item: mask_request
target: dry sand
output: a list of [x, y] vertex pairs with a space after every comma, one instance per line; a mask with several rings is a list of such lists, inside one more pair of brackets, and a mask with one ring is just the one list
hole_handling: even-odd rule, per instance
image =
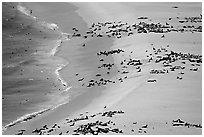
[[[26, 129], [25, 134], [30, 134], [34, 129], [43, 127], [46, 124], [49, 128], [56, 123], [61, 127], [50, 134], [72, 134], [74, 129], [77, 129], [78, 126], [99, 120], [104, 122], [113, 121], [108, 127], [121, 129], [124, 134], [202, 134], [202, 129], [193, 127], [172, 127], [172, 120], [182, 119], [186, 122], [197, 124], [202, 124], [202, 66], [198, 66], [198, 71], [189, 71], [192, 67], [191, 63], [186, 61], [185, 70], [177, 70], [164, 74], [150, 74], [151, 69], [163, 69], [162, 64], [158, 64], [153, 62], [148, 63], [147, 54], [153, 52], [152, 48], [165, 48], [171, 51], [186, 53], [190, 53], [202, 55], [202, 44], [201, 33], [176, 33], [173, 32], [165, 34], [164, 40], [160, 37], [164, 34], [147, 33], [149, 34], [135, 34], [129, 37], [122, 37], [121, 39], [109, 40], [105, 38], [83, 40], [79, 38], [75, 38], [65, 42], [58, 53], [58, 56], [62, 57], [69, 61], [67, 68], [59, 72], [65, 80], [70, 82], [73, 87], [69, 92], [72, 96], [72, 100], [68, 103], [59, 107], [32, 120], [21, 124], [8, 130], [5, 134], [14, 134], [20, 129]], [[176, 18], [179, 14], [182, 17], [199, 15], [201, 9], [193, 10], [195, 7], [199, 7], [199, 3], [193, 3], [188, 5], [180, 3], [161, 4], [149, 3], [146, 4], [142, 3], [108, 3], [73, 3], [80, 8], [76, 11], [86, 22], [90, 26], [93, 22], [120, 21], [131, 23], [139, 22], [136, 17], [147, 16], [157, 22], [163, 22], [170, 17]], [[117, 82], [114, 84], [107, 84], [105, 88], [101, 87], [86, 88], [77, 82], [76, 73], [80, 73], [79, 78], [86, 77], [85, 83], [97, 73], [106, 73], [94, 69], [98, 66], [96, 52], [105, 50], [118, 49], [122, 49], [126, 52], [120, 54], [114, 55], [106, 60], [115, 63], [113, 71], [110, 76], [108, 75], [105, 77], [114, 80], [126, 76], [128, 77], [122, 82]], [[121, 69], [121, 61], [129, 58], [142, 60], [143, 64], [141, 73], [139, 73], [133, 68], [128, 68], [129, 74], [116, 74], [117, 70]], [[115, 111], [113, 110], [125, 112], [121, 114], [117, 113], [112, 117], [105, 117], [101, 115], [105, 112]], [[89, 119], [80, 121], [67, 123], [70, 119], [79, 118], [86, 115], [90, 118]], [[185, 73], [182, 76], [182, 80], [176, 79], [181, 71]], [[179, 59], [174, 65], [183, 65]], [[157, 82], [146, 82], [150, 79], [155, 79]], [[171, 8], [175, 5], [180, 8], [177, 10]], [[82, 47], [83, 42], [89, 47]], [[75, 126], [69, 126], [74, 122]], [[147, 128], [141, 128], [147, 124]], [[114, 134], [112, 131], [108, 134]], [[69, 120], [64, 119], [69, 118]]]

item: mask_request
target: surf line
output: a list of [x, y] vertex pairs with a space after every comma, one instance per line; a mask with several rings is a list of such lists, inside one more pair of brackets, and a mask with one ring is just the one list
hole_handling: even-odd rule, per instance
[[[18, 3], [17, 8], [20, 12], [28, 16], [37, 21], [37, 23], [38, 23], [43, 26], [49, 29], [58, 31], [60, 34], [60, 35], [57, 42], [56, 46], [53, 48], [52, 49], [50, 53], [50, 56], [55, 56], [56, 52], [57, 54], [58, 49], [64, 41], [70, 40], [69, 37], [71, 34], [66, 33], [61, 31], [58, 26], [57, 24], [53, 23], [48, 23], [45, 21], [41, 21], [36, 17], [32, 15], [31, 16], [30, 10], [29, 10], [25, 7], [22, 6], [21, 3]], [[68, 91], [71, 87], [68, 87], [68, 86], [67, 82], [63, 79], [62, 78], [59, 73], [59, 71], [65, 67], [67, 64], [68, 66], [68, 62], [64, 63], [66, 64], [57, 64], [60, 65], [56, 68], [55, 73], [57, 76], [57, 78], [65, 88], [64, 91]]]
[[[59, 30], [59, 28], [57, 24], [52, 23], [48, 23], [44, 21], [39, 21], [38, 19], [37, 17], [31, 15], [29, 10], [25, 7], [23, 7], [20, 3], [17, 5], [17, 9], [22, 13], [26, 15], [39, 22], [40, 24], [41, 25], [47, 27], [49, 29], [56, 30], [60, 32], [61, 34], [61, 35], [57, 43], [57, 47], [56, 45], [51, 51], [51, 56], [55, 56], [56, 53], [58, 49], [61, 45], [62, 42], [65, 41], [70, 40], [69, 38], [68, 40], [69, 34], [67, 33], [65, 33]], [[45, 109], [37, 111], [38, 112], [32, 112], [34, 113], [27, 114], [18, 118], [12, 122], [4, 126], [2, 130], [2, 133], [6, 131], [9, 127], [15, 126], [17, 124], [24, 122], [26, 122], [46, 112], [54, 109], [69, 102], [69, 101], [65, 100], [67, 101], [62, 101], [62, 102], [56, 105], [54, 105]], [[55, 71], [55, 75], [56, 74], [58, 79], [65, 88], [66, 89], [62, 90], [66, 92], [73, 87], [69, 86], [68, 88], [68, 85], [66, 81], [62, 79], [59, 73], [59, 71], [65, 67], [68, 63], [64, 64], [59, 64], [59, 65]]]
[[[69, 37], [71, 34], [66, 33], [61, 31], [58, 26], [57, 24], [53, 23], [48, 23], [45, 21], [41, 21], [36, 17], [32, 15], [31, 14], [30, 10], [29, 10], [25, 7], [20, 4], [22, 3], [18, 3], [17, 8], [20, 12], [28, 16], [37, 21], [39, 21], [37, 22], [41, 24], [40, 25], [44, 26], [49, 29], [58, 31], [60, 34], [59, 40], [57, 41], [57, 45], [52, 49], [50, 54], [51, 56], [55, 56], [56, 52], [57, 54], [58, 49], [64, 41], [70, 40]], [[71, 87], [68, 87], [68, 85], [66, 81], [60, 76], [59, 71], [64, 68], [64, 67], [68, 65], [68, 62], [64, 63], [66, 64], [58, 64], [58, 66], [55, 71], [55, 73], [57, 76], [57, 78], [65, 88], [64, 91], [68, 91]]]
[[[57, 69], [56, 67], [55, 73], [57, 77], [58, 81], [59, 80], [63, 87], [67, 88], [63, 90], [66, 91], [67, 91], [72, 87], [68, 87], [68, 85], [66, 81], [60, 76], [59, 71], [63, 69], [64, 67], [68, 65], [68, 64], [67, 60], [66, 62], [64, 62], [60, 64], [58, 64]], [[58, 49], [64, 41], [71, 40], [69, 39], [68, 38], [69, 34], [67, 33], [61, 32], [61, 35], [58, 41], [57, 42], [56, 46], [51, 50], [50, 56], [55, 56], [56, 52], [57, 54]]]
[[[55, 106], [53, 106], [49, 108], [45, 109], [35, 112], [28, 114], [25, 115], [19, 118], [18, 118], [14, 121], [10, 123], [3, 127], [2, 132], [2, 133], [6, 131], [7, 129], [16, 125], [17, 124], [21, 123], [26, 122], [38, 116], [39, 115], [40, 115], [48, 111], [53, 110], [56, 108], [69, 102], [70, 101], [65, 101], [67, 102], [64, 102]], [[69, 89], [72, 87], [68, 88]]]
[[10, 123], [3, 127], [2, 134], [5, 130], [6, 132], [6, 129], [15, 125], [19, 123], [25, 122], [29, 120], [30, 120], [38, 115], [39, 115], [50, 110], [52, 108], [47, 108], [49, 109], [44, 109], [37, 112], [35, 112], [28, 114], [25, 115]]

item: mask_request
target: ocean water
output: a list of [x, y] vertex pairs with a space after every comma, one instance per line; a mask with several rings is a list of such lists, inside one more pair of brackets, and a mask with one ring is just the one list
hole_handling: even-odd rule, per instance
[[20, 3], [2, 3], [2, 125], [6, 128], [34, 117], [58, 106], [69, 101], [68, 89], [71, 87], [63, 80], [59, 74], [59, 70], [60, 70], [69, 63], [67, 61], [55, 55], [62, 41], [68, 41], [67, 33], [63, 33], [58, 27], [57, 24], [50, 22], [49, 23], [34, 16], [33, 16], [31, 11]]

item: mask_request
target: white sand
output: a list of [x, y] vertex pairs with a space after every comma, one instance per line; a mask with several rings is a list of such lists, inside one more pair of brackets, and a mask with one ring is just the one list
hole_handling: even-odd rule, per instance
[[[149, 134], [201, 134], [201, 130], [195, 129], [179, 128], [179, 130], [176, 128], [170, 127], [172, 120], [180, 118], [193, 123], [201, 123], [202, 119], [202, 68], [199, 68], [199, 71], [195, 73], [189, 72], [190, 64], [186, 69], [184, 77], [182, 81], [178, 81], [176, 78], [178, 72], [162, 75], [152, 75], [148, 74], [149, 70], [153, 68], [160, 68], [160, 65], [153, 65], [149, 66], [142, 67], [146, 70], [142, 72], [141, 76], [129, 79], [121, 84], [109, 87], [104, 91], [104, 95], [96, 99], [88, 106], [79, 112], [91, 111], [96, 112], [106, 105], [107, 105], [109, 110], [114, 110], [121, 109], [125, 111], [125, 117], [116, 118], [119, 124], [127, 124], [131, 121], [139, 121], [142, 123], [146, 122], [155, 126], [156, 131], [150, 131]], [[115, 41], [115, 45], [111, 48], [114, 49], [121, 48], [126, 51], [134, 51], [134, 57], [142, 59], [145, 55], [145, 50], [148, 50], [152, 48], [150, 44], [154, 43], [154, 47], [160, 48], [161, 47], [166, 47], [167, 44], [170, 45], [170, 49], [178, 52], [187, 53], [201, 54], [202, 40], [200, 33], [193, 34], [189, 33], [182, 34], [178, 33], [165, 34], [165, 40], [161, 39], [161, 34], [136, 34], [130, 37], [126, 37]], [[145, 14], [140, 12], [145, 10], [146, 6], [138, 12], [136, 8], [131, 8], [130, 4], [113, 3], [105, 4], [98, 3], [84, 4], [79, 3], [75, 4], [80, 7], [79, 14], [90, 24], [93, 22], [111, 20], [119, 21], [121, 20], [130, 22], [140, 15], [150, 15], [150, 17], [161, 17], [161, 19], [177, 15], [176, 12], [171, 12], [171, 4], [165, 9], [165, 13], [158, 11], [163, 9], [158, 9], [157, 5], [151, 6], [153, 10], [157, 10], [156, 14], [149, 13]], [[190, 16], [198, 11], [192, 11], [190, 12], [182, 12], [182, 16]], [[115, 62], [119, 62], [125, 57], [114, 55]], [[146, 83], [147, 78], [157, 79], [157, 83]], [[164, 122], [168, 122], [168, 126], [161, 126]], [[131, 73], [133, 76], [138, 74]], [[128, 57], [130, 55], [124, 55]]]
[[[124, 110], [125, 115], [114, 118], [115, 123], [120, 127], [126, 124], [127, 128], [122, 127], [124, 133], [129, 134], [133, 134], [129, 131], [132, 129], [136, 130], [140, 128], [142, 125], [146, 124], [150, 125], [147, 131], [147, 134], [201, 134], [201, 130], [194, 128], [195, 129], [181, 128], [176, 128], [171, 125], [172, 120], [175, 120], [179, 118], [192, 123], [201, 123], [202, 119], [202, 68], [199, 68], [198, 72], [189, 72], [190, 64], [184, 72], [183, 80], [180, 81], [176, 79], [179, 71], [169, 73], [169, 74], [150, 75], [149, 72], [152, 68], [157, 69], [162, 67], [159, 65], [154, 64], [143, 66], [144, 69], [141, 74], [137, 74], [137, 72], [132, 71], [132, 73], [127, 76], [131, 78], [128, 78], [125, 82], [108, 87], [105, 91], [103, 91], [104, 94], [99, 97], [95, 99], [86, 107], [77, 111], [73, 115], [68, 117], [73, 118], [80, 114], [87, 111], [91, 114], [95, 114], [98, 112], [104, 112], [103, 106], [107, 106], [107, 110]], [[137, 35], [126, 39], [124, 38], [122, 43], [114, 46], [114, 48], [121, 48], [127, 51], [129, 50], [131, 51], [133, 50], [136, 57], [140, 57], [140, 51], [144, 51], [143, 47], [139, 49], [135, 47], [133, 38], [138, 38]], [[151, 79], [155, 79], [158, 81], [155, 83], [147, 83], [147, 78]], [[139, 125], [135, 126], [131, 125], [132, 121], [137, 121]], [[116, 59], [120, 60], [123, 58], [120, 54]], [[178, 46], [184, 47], [186, 45], [180, 43]], [[66, 131], [70, 127], [65, 126], [66, 128], [61, 131]], [[138, 44], [142, 43], [144, 44], [146, 42], [141, 40]], [[130, 45], [128, 39], [134, 44]], [[101, 117], [97, 117], [96, 120], [104, 118]], [[150, 39], [154, 35], [149, 35]], [[127, 46], [123, 45], [125, 42]], [[148, 50], [148, 47], [144, 48]], [[187, 51], [191, 53], [191, 50]]]
[[[129, 77], [122, 83], [108, 85], [106, 89], [100, 92], [100, 96], [96, 97], [83, 107], [74, 111], [71, 115], [67, 116], [70, 118], [78, 117], [80, 113], [84, 113], [87, 111], [91, 114], [111, 110], [122, 110], [126, 113], [123, 115], [118, 115], [110, 119], [114, 121], [119, 128], [123, 129], [124, 134], [138, 134], [138, 130], [143, 125], [148, 124], [147, 134], [201, 134], [201, 129], [182, 127], [172, 127], [171, 121], [179, 118], [185, 121], [198, 124], [202, 122], [202, 68], [201, 66], [197, 72], [188, 71], [191, 67], [190, 64], [185, 64], [186, 68], [183, 72], [185, 73], [182, 80], [177, 80], [176, 78], [180, 70], [166, 74], [152, 75], [148, 72], [152, 69], [157, 69], [162, 68], [161, 65], [153, 63], [147, 63], [145, 50], [151, 51], [152, 47], [160, 48], [169, 45], [168, 49], [178, 52], [187, 53], [201, 54], [202, 43], [201, 38], [201, 33], [197, 33], [193, 34], [189, 33], [182, 34], [180, 33], [173, 33], [165, 34], [165, 39], [161, 39], [162, 34], [136, 34], [130, 37], [125, 37], [115, 41], [114, 45], [110, 48], [114, 49], [121, 48], [126, 52], [118, 55], [113, 55], [114, 61], [119, 68], [121, 60], [128, 58], [131, 54], [131, 58], [142, 59], [144, 62], [141, 73], [135, 72], [137, 70], [129, 69], [130, 73], [126, 75]], [[162, 22], [168, 19], [168, 17], [176, 17], [180, 12], [180, 16], [188, 16], [199, 15], [200, 10], [191, 8], [198, 6], [194, 3], [187, 9], [182, 7], [182, 3], [175, 3], [182, 8], [176, 10], [171, 8], [174, 4], [147, 4], [141, 3], [137, 5], [130, 3], [73, 3], [80, 8], [78, 11], [79, 15], [90, 25], [94, 22], [117, 21], [129, 22], [130, 23], [138, 22], [137, 17], [143, 16], [147, 16], [154, 21], [160, 21]], [[62, 127], [53, 134], [58, 134], [62, 131], [64, 132], [73, 128], [66, 124], [65, 123], [65, 117], [61, 117], [57, 123]], [[41, 116], [34, 122], [37, 123], [44, 118], [52, 121], [53, 115], [49, 114], [47, 115]], [[95, 118], [88, 120], [88, 122], [96, 120], [104, 120], [103, 117], [98, 116]], [[148, 83], [147, 79], [156, 79], [156, 83]], [[111, 79], [119, 78], [121, 74], [117, 75]], [[30, 125], [41, 125], [39, 124], [32, 124], [32, 120]], [[135, 125], [131, 124], [134, 122], [139, 122]], [[104, 110], [103, 106], [107, 106], [108, 107]], [[84, 122], [79, 122], [75, 126], [80, 124]], [[181, 65], [180, 60], [177, 64]], [[129, 53], [133, 50], [133, 54]], [[26, 127], [30, 129], [34, 127]], [[134, 132], [130, 131], [134, 128]], [[166, 12], [160, 12], [164, 10]]]

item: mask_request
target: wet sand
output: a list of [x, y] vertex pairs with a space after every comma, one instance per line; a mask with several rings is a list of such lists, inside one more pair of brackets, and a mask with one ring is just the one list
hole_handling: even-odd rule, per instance
[[[5, 134], [14, 134], [18, 132], [25, 134], [123, 134], [201, 134], [202, 112], [202, 99], [201, 95], [202, 91], [202, 65], [202, 61], [194, 61], [197, 55], [202, 55], [202, 45], [201, 32], [197, 32], [191, 33], [188, 29], [188, 32], [179, 32], [136, 34], [115, 39], [106, 37], [101, 38], [97, 37], [93, 38], [72, 37], [69, 41], [63, 42], [56, 56], [66, 59], [69, 63], [60, 73], [64, 80], [68, 82], [72, 87], [68, 92], [70, 96], [70, 102], [55, 109], [41, 115], [29, 121], [10, 128]], [[137, 7], [137, 3], [131, 4], [112, 3], [108, 4], [86, 3], [73, 3], [80, 8], [76, 11], [84, 20], [79, 19], [77, 23], [86, 21], [87, 25], [82, 27], [82, 29], [87, 28], [94, 22], [100, 21], [105, 22], [109, 19], [112, 21], [119, 21], [131, 23], [135, 20], [142, 15], [144, 9], [140, 9], [141, 11], [134, 14], [134, 6]], [[168, 21], [169, 17], [173, 17], [172, 23], [176, 29], [178, 20], [177, 15], [181, 18], [200, 15], [200, 10], [191, 10], [199, 6], [199, 3], [193, 3], [190, 5], [175, 3], [168, 4], [160, 3], [151, 10], [144, 15], [156, 22]], [[100, 78], [95, 74], [101, 74], [102, 78], [111, 80], [111, 82], [103, 85], [105, 86], [96, 86]], [[106, 65], [114, 64], [110, 70], [106, 68], [100, 67], [103, 63], [107, 63]], [[156, 14], [158, 10], [167, 11], [158, 17], [157, 14], [152, 15], [153, 10]], [[100, 51], [109, 51], [110, 54], [99, 55]], [[182, 55], [188, 53], [194, 54], [190, 57], [184, 58]], [[125, 20], [120, 19], [125, 16], [125, 12], [131, 13]], [[161, 58], [167, 59], [166, 63], [171, 66], [166, 67], [164, 62]], [[176, 5], [179, 7], [178, 10], [171, 8]], [[125, 11], [121, 15], [121, 9], [130, 9]], [[106, 11], [106, 17], [102, 16], [103, 11]], [[174, 122], [181, 118], [182, 123]], [[20, 132], [19, 129], [26, 129], [26, 132]], [[151, 2], [143, 7], [152, 6]], [[95, 82], [94, 86], [89, 86], [93, 84], [91, 80]], [[200, 23], [191, 23], [197, 26]], [[124, 52], [118, 53], [118, 49]], [[165, 58], [167, 54], [171, 58]], [[41, 128], [43, 132], [36, 130]], [[134, 61], [137, 64], [135, 69]], [[97, 12], [92, 11], [97, 8]], [[80, 26], [75, 28], [80, 30]], [[117, 50], [116, 54], [112, 52]], [[45, 125], [50, 128], [44, 127]], [[114, 4], [114, 10], [112, 10]], [[82, 32], [82, 35], [86, 34]]]

